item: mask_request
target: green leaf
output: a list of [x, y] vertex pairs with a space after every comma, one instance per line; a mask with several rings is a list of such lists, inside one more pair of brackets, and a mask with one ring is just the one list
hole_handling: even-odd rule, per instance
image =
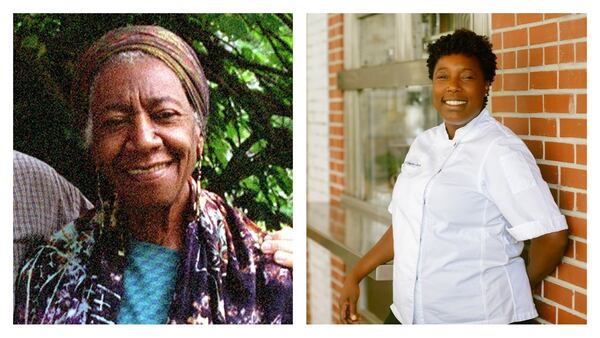
[[21, 41], [21, 46], [24, 48], [33, 49], [37, 49], [39, 46], [39, 37], [36, 35], [30, 35], [26, 37]]

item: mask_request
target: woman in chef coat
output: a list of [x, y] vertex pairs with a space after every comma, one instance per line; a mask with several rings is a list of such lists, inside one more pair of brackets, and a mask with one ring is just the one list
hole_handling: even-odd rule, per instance
[[[494, 119], [486, 107], [489, 89], [496, 72], [496, 59], [488, 38], [467, 30], [458, 30], [429, 45], [427, 64], [432, 85], [432, 102], [444, 122], [420, 134], [412, 144], [401, 168], [388, 209], [392, 216], [392, 225], [373, 248], [356, 264], [346, 277], [339, 301], [340, 315], [342, 323], [357, 323], [359, 319], [356, 308], [359, 292], [359, 282], [379, 265], [393, 259], [393, 302], [385, 323], [419, 324], [424, 323], [515, 323], [527, 321], [538, 316], [533, 302], [531, 288], [539, 284], [559, 263], [567, 243], [567, 226], [565, 218], [559, 211], [532, 155], [521, 139]], [[531, 239], [527, 265], [521, 255], [525, 241]]]

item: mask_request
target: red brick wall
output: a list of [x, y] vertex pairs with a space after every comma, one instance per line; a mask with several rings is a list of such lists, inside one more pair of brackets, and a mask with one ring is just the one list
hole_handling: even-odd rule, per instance
[[331, 262], [331, 274], [332, 302], [332, 320], [335, 324], [339, 322], [339, 308], [337, 304], [338, 299], [343, 285], [343, 279], [346, 273], [344, 261], [332, 254], [330, 264]]
[[[343, 216], [340, 204], [340, 199], [344, 189], [344, 162], [343, 115], [344, 104], [342, 91], [337, 88], [337, 72], [343, 70], [344, 55], [343, 46], [343, 14], [330, 14], [328, 18], [328, 62], [329, 84], [329, 138], [330, 172], [329, 171], [330, 187], [331, 219], [334, 224], [343, 221]], [[343, 231], [337, 229], [331, 229], [334, 236], [344, 237]]]
[[[343, 114], [344, 104], [342, 91], [337, 88], [337, 72], [343, 70], [344, 66], [343, 33], [343, 14], [329, 14], [328, 19], [328, 62], [329, 84], [329, 149], [330, 161], [329, 165], [330, 195], [330, 232], [333, 237], [342, 241], [345, 236], [343, 225], [344, 215], [341, 205], [341, 196], [344, 190], [345, 183], [344, 172], [344, 163], [345, 155], [344, 151]], [[345, 272], [345, 268], [342, 260], [332, 255], [331, 261], [332, 271], [332, 290], [333, 322], [338, 322], [338, 315], [337, 300]]]
[[534, 155], [558, 205], [567, 219], [570, 233], [569, 244], [562, 263], [542, 284], [535, 292], [535, 300], [541, 320], [552, 323], [586, 323], [587, 303], [587, 234], [587, 166], [587, 112], [586, 101], [587, 77], [586, 73], [587, 49], [587, 20], [585, 15], [565, 14], [542, 14], [508, 13], [491, 15], [492, 32], [491, 39], [498, 58], [498, 74], [492, 86], [491, 109], [496, 118], [510, 128], [523, 139]]

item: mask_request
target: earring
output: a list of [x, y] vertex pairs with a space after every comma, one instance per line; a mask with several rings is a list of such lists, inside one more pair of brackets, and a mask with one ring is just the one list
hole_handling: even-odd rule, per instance
[[192, 173], [192, 177], [193, 177], [195, 181], [199, 181], [201, 177], [202, 173], [201, 171], [202, 161], [202, 155], [199, 160], [196, 163], [194, 169]]
[[116, 192], [114, 192], [106, 177], [102, 173], [100, 169], [96, 167], [97, 193], [97, 208], [100, 212], [101, 216], [98, 219], [100, 223], [101, 229], [112, 229], [116, 228], [118, 223], [118, 200]]
[[98, 168], [96, 168], [96, 172], [97, 194], [98, 201], [100, 206], [104, 205], [103, 191], [103, 187], [105, 182], [104, 176], [103, 176]]
[[199, 159], [196, 163], [194, 169], [192, 173], [192, 180], [193, 180], [192, 184], [194, 191], [193, 209], [197, 219], [199, 219], [201, 212], [200, 213], [201, 183], [201, 178], [202, 176], [201, 169], [203, 157], [201, 154]]

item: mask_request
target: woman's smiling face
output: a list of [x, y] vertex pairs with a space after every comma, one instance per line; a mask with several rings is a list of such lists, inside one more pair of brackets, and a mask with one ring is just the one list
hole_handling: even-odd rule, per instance
[[465, 125], [479, 113], [483, 108], [483, 102], [489, 86], [485, 79], [478, 61], [475, 57], [472, 57], [461, 54], [452, 54], [441, 57], [436, 64], [433, 75], [433, 89], [432, 91], [434, 108], [438, 111], [445, 123], [447, 128], [455, 130]]
[[188, 193], [187, 179], [191, 175], [196, 161], [201, 153], [202, 139], [199, 128], [194, 120], [193, 111], [179, 78], [166, 64], [156, 58], [143, 56], [131, 62], [126, 61], [106, 64], [100, 71], [94, 81], [90, 97], [90, 111], [92, 115], [93, 134], [92, 149], [96, 165], [107, 177], [114, 187], [120, 198], [126, 205], [140, 208], [149, 207], [169, 207], [184, 194]]

